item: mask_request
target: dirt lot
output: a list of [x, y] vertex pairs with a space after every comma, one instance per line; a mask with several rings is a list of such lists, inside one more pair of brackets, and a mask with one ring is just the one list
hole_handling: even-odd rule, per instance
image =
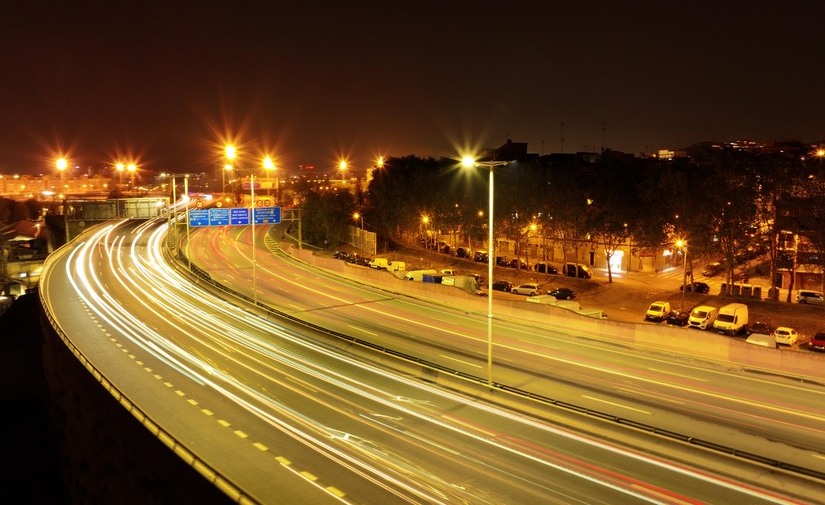
[[[494, 279], [508, 281], [516, 285], [528, 282], [539, 282], [541, 290], [545, 291], [564, 286], [576, 291], [576, 299], [585, 308], [602, 309], [609, 319], [643, 323], [645, 312], [652, 301], [669, 301], [674, 308], [680, 307], [682, 302], [681, 290], [671, 288], [671, 282], [654, 280], [647, 284], [636, 282], [631, 278], [616, 279], [610, 284], [602, 272], [596, 271], [592, 280], [587, 280], [495, 266]], [[743, 302], [748, 305], [750, 322], [760, 321], [769, 323], [772, 327], [787, 326], [797, 329], [802, 343], [815, 333], [825, 331], [825, 307], [800, 305], [796, 303], [714, 294], [719, 290], [706, 294], [686, 293], [684, 306], [688, 309], [703, 304], [719, 306], [735, 302]], [[431, 268], [437, 270], [451, 267], [461, 274], [477, 274], [487, 278], [487, 265], [421, 248], [400, 247], [395, 251], [377, 255], [392, 260], [406, 261], [407, 270]], [[497, 296], [521, 297], [517, 295], [497, 292]]]

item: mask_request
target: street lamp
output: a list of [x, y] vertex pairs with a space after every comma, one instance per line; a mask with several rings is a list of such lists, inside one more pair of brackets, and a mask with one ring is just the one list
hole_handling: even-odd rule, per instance
[[[62, 186], [65, 179], [65, 171], [68, 164], [66, 159], [61, 157], [62, 158], [57, 159], [55, 163], [61, 179], [61, 185]], [[61, 187], [61, 193], [64, 189]]]
[[364, 228], [363, 216], [358, 212], [354, 212], [356, 213], [353, 213], [353, 219], [358, 223], [360, 219], [360, 229], [363, 230]]
[[341, 179], [342, 183], [345, 182], [345, 174], [348, 164], [346, 160], [340, 160], [338, 166], [339, 169], [341, 173]]
[[121, 162], [117, 162], [115, 167], [118, 174], [118, 190], [121, 190], [120, 186], [122, 185], [122, 175], [125, 169], [125, 164]]
[[233, 163], [235, 159], [237, 154], [236, 149], [233, 145], [226, 145], [224, 151], [225, 157], [229, 162], [224, 165], [223, 180], [223, 193], [226, 194], [226, 187], [225, 174], [233, 169]]
[[126, 170], [130, 173], [131, 187], [131, 188], [134, 193], [135, 187], [135, 173], [137, 169], [137, 168], [136, 164], [132, 163], [131, 163], [126, 166]]
[[489, 206], [488, 215], [489, 219], [488, 226], [488, 334], [487, 358], [488, 364], [488, 385], [492, 386], [492, 329], [493, 307], [493, 272], [494, 250], [494, 167], [505, 166], [510, 162], [504, 161], [476, 161], [472, 156], [463, 156], [461, 163], [464, 168], [484, 167], [489, 169]]
[[263, 167], [267, 175], [268, 185], [268, 194], [271, 194], [272, 180], [271, 176], [271, 172], [276, 171], [277, 168], [271, 157], [267, 155], [263, 161]]
[[684, 310], [685, 304], [685, 294], [687, 290], [687, 284], [686, 286], [687, 276], [687, 256], [688, 252], [687, 247], [687, 241], [680, 239], [676, 241], [676, 245], [678, 249], [683, 251], [683, 275], [682, 292], [681, 309]]

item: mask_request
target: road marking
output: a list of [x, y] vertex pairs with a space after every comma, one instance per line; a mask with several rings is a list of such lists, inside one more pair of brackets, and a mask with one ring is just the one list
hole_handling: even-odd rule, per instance
[[638, 409], [625, 405], [593, 397], [585, 395], [582, 395], [582, 397], [595, 401], [603, 402], [604, 403], [615, 406], [627, 409], [646, 414], [650, 415], [650, 412], [644, 410]]
[[349, 325], [347, 326], [353, 329], [374, 336], [378, 336], [378, 334], [367, 330], [362, 328], [351, 325]]
[[449, 359], [468, 366], [472, 366], [478, 368], [482, 368], [482, 366], [477, 364], [464, 361], [450, 356], [444, 355], [443, 354], [439, 356], [442, 357], [446, 359]]
[[663, 370], [648, 367], [648, 370], [653, 371], [658, 373], [662, 373], [667, 374], [698, 381], [707, 382], [709, 382], [705, 379], [697, 378], [689, 376], [686, 376], [680, 373], [671, 372]]
[[268, 451], [268, 447], [265, 445], [259, 442], [256, 442], [252, 445], [256, 448], [263, 452], [264, 452]]

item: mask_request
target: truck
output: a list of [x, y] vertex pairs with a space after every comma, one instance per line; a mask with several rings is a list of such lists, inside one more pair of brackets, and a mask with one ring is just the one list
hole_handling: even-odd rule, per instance
[[748, 306], [742, 303], [731, 303], [720, 308], [716, 319], [713, 324], [713, 328], [717, 333], [729, 335], [733, 336], [744, 331], [748, 322]]
[[688, 322], [688, 326], [691, 328], [696, 328], [704, 330], [711, 328], [717, 316], [719, 309], [716, 307], [703, 305], [694, 308], [691, 312]]

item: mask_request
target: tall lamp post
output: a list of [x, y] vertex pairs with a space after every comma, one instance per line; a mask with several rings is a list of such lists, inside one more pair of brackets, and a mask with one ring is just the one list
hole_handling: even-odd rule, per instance
[[271, 195], [272, 180], [271, 173], [277, 170], [277, 168], [270, 156], [266, 156], [263, 161], [263, 167], [267, 175], [268, 189], [268, 195]]
[[343, 184], [346, 180], [345, 175], [348, 164], [346, 160], [340, 160], [338, 166], [339, 169], [341, 173], [341, 181]]
[[63, 191], [63, 187], [65, 179], [65, 172], [68, 164], [66, 159], [61, 157], [61, 158], [57, 159], [55, 163], [57, 171], [59, 172], [61, 181], [61, 194]]
[[135, 163], [130, 163], [126, 166], [126, 170], [130, 173], [131, 187], [132, 192], [136, 191], [135, 190], [135, 173], [137, 169], [137, 167]]
[[488, 370], [488, 385], [492, 387], [492, 330], [493, 308], [493, 288], [494, 236], [494, 168], [507, 165], [510, 162], [504, 161], [476, 161], [472, 156], [466, 156], [462, 158], [461, 163], [463, 167], [468, 168], [481, 167], [489, 169], [489, 204], [488, 217], [489, 217], [488, 228], [488, 325], [487, 366]]
[[117, 162], [115, 167], [118, 175], [118, 191], [120, 191], [121, 190], [123, 173], [125, 169], [125, 164], [121, 162]]
[[683, 251], [683, 278], [682, 289], [681, 306], [681, 310], [684, 310], [685, 304], [685, 294], [687, 290], [687, 283], [686, 285], [687, 277], [687, 260], [688, 256], [687, 243], [685, 240], [680, 239], [676, 241], [676, 245], [679, 250]]
[[225, 158], [227, 159], [227, 163], [224, 165], [223, 180], [223, 193], [226, 194], [226, 182], [225, 178], [226, 172], [233, 170], [233, 163], [236, 157], [236, 148], [232, 145], [227, 145], [224, 150], [225, 152]]

